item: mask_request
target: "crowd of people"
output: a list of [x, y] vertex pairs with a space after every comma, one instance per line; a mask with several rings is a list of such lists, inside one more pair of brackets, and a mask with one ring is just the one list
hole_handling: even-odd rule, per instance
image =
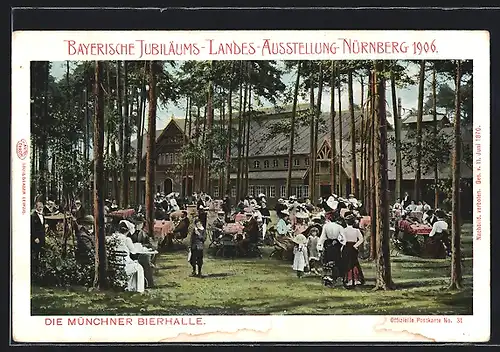
[[[444, 256], [451, 256], [451, 244], [448, 231], [449, 226], [447, 220], [449, 217], [443, 209], [433, 209], [429, 204], [424, 201], [415, 201], [410, 199], [408, 193], [406, 193], [403, 199], [397, 199], [391, 208], [396, 240], [401, 241], [408, 254], [415, 255], [420, 255], [437, 258]], [[412, 233], [411, 225], [424, 225], [431, 228], [423, 249]]]
[[[212, 228], [212, 241], [225, 237], [224, 229], [227, 224], [239, 221], [243, 227], [244, 236], [236, 236], [236, 247], [240, 253], [249, 253], [263, 243], [273, 244], [286, 238], [293, 244], [292, 255], [293, 261], [292, 268], [300, 279], [307, 273], [321, 276], [325, 286], [334, 286], [340, 277], [344, 287], [350, 288], [365, 284], [365, 280], [358, 258], [359, 247], [364, 243], [364, 237], [359, 225], [361, 218], [366, 215], [362, 204], [352, 193], [344, 198], [333, 194], [323, 197], [314, 205], [309, 198], [300, 201], [294, 196], [278, 200], [274, 209], [279, 220], [271, 229], [271, 214], [264, 194], [243, 196], [233, 207], [228, 193], [216, 208], [211, 196], [203, 192], [184, 198], [177, 193], [165, 194], [158, 193], [155, 197], [155, 219], [160, 220], [170, 219], [170, 215], [176, 212], [181, 215], [176, 218], [172, 236], [166, 237], [167, 245], [171, 243], [172, 238], [186, 239], [191, 231], [188, 260], [192, 268], [192, 276], [201, 277], [205, 243], [208, 235], [207, 227]], [[153, 271], [157, 249], [166, 243], [155, 243], [153, 235], [148, 235], [143, 229], [145, 221], [143, 207], [139, 206], [133, 217], [108, 221], [107, 241], [114, 243], [115, 251], [124, 253], [123, 262], [128, 279], [127, 290], [141, 292], [148, 286], [153, 286]], [[450, 245], [447, 235], [448, 226], [445, 212], [438, 209], [434, 210], [424, 201], [414, 202], [406, 193], [403, 199], [398, 199], [391, 208], [397, 236], [404, 238], [412, 224], [421, 223], [432, 227], [429, 237], [443, 244], [449, 254]], [[94, 218], [86, 213], [81, 201], [76, 200], [71, 210], [76, 236], [76, 258], [81, 262], [90, 261], [95, 248]], [[36, 264], [43, 250], [47, 225], [44, 217], [60, 214], [61, 208], [53, 201], [49, 200], [46, 205], [37, 201], [32, 217], [32, 258]], [[116, 200], [105, 199], [105, 214], [108, 215], [119, 209]], [[216, 209], [217, 215], [211, 224], [207, 224], [209, 209]], [[196, 216], [191, 220], [186, 210], [189, 205], [196, 206]]]

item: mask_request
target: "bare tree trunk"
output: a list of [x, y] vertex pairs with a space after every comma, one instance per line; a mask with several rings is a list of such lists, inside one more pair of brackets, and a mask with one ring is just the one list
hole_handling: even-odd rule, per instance
[[370, 176], [371, 180], [370, 209], [371, 222], [370, 245], [370, 259], [374, 260], [376, 256], [376, 222], [377, 216], [376, 209], [377, 205], [376, 188], [376, 175], [377, 171], [376, 166], [375, 136], [376, 126], [376, 106], [378, 97], [376, 89], [377, 75], [376, 71], [373, 70], [371, 84], [372, 93], [371, 106], [371, 112], [370, 117], [371, 121], [370, 130], [370, 161], [371, 169]]
[[[40, 183], [39, 181], [40, 188], [40, 192], [39, 192], [41, 200], [45, 202], [47, 198], [47, 187], [48, 165], [48, 148], [47, 133], [43, 130], [40, 146], [39, 165]], [[50, 67], [50, 63], [45, 61], [44, 88], [43, 118], [44, 123], [48, 123], [49, 118], [48, 105], [49, 81]]]
[[[331, 62], [331, 77], [330, 86], [331, 90], [330, 101], [330, 111], [331, 125], [330, 138], [331, 150], [330, 171], [330, 175], [331, 193], [334, 194], [336, 193], [336, 173], [335, 169], [336, 149], [335, 126], [335, 90], [335, 77], [336, 71], [335, 62], [333, 59]], [[313, 203], [316, 200], [312, 199]]]
[[[248, 83], [249, 86], [248, 91], [248, 107], [246, 124], [247, 124], [246, 130], [245, 147], [246, 148], [245, 155], [245, 182], [244, 186], [245, 194], [248, 194], [249, 186], [249, 182], [248, 178], [249, 174], [249, 147], [250, 133], [251, 111], [251, 96], [252, 94], [251, 83]], [[249, 70], [249, 74], [250, 76], [250, 72]], [[247, 78], [250, 79], [250, 77]]]
[[[315, 190], [315, 179], [316, 161], [314, 144], [315, 126], [315, 108], [314, 85], [314, 72], [313, 67], [314, 61], [309, 62], [310, 68], [309, 66], [310, 73], [309, 77], [310, 91], [310, 152], [309, 160], [310, 158], [309, 186], [309, 190], [311, 199], [316, 199]], [[293, 165], [289, 163], [289, 168]]]
[[[245, 125], [243, 116], [246, 103], [247, 86], [243, 77], [244, 73], [246, 69], [246, 65], [241, 62], [241, 74], [240, 99], [239, 122], [238, 150], [238, 158], [237, 163], [238, 161], [237, 174], [237, 194], [239, 200], [243, 196], [242, 191], [242, 152], [244, 133], [244, 129]], [[245, 85], [244, 93], [242, 94], [243, 89], [243, 85]]]
[[141, 204], [141, 178], [142, 156], [142, 152], [144, 121], [144, 117], [145, 113], [144, 110], [146, 103], [146, 97], [145, 80], [146, 74], [147, 62], [145, 61], [144, 65], [144, 69], [141, 86], [140, 101], [138, 114], [137, 119], [137, 134], [136, 139], [137, 139], [136, 162], [136, 193], [136, 203], [137, 205]]
[[157, 107], [156, 84], [156, 75], [158, 71], [157, 67], [159, 63], [155, 61], [150, 61], [149, 78], [149, 105], [148, 118], [147, 141], [146, 164], [146, 222], [148, 233], [151, 237], [154, 232], [154, 205], [155, 183], [155, 171], [156, 153], [155, 149], [156, 135], [156, 113]]
[[293, 103], [291, 121], [291, 129], [289, 150], [288, 161], [288, 172], [286, 184], [286, 188], [287, 192], [286, 196], [289, 197], [291, 196], [291, 191], [292, 185], [291, 187], [292, 165], [292, 160], [294, 152], [295, 127], [296, 109], [297, 107], [298, 95], [300, 80], [301, 61], [298, 61], [297, 66], [297, 76], [294, 91]]
[[[435, 61], [433, 67], [433, 80], [432, 85], [433, 117], [433, 130], [434, 140], [437, 140], [437, 130], [438, 126], [437, 119], [437, 104], [436, 81], [436, 74]], [[439, 177], [438, 164], [437, 159], [434, 166], [434, 209], [438, 209], [439, 205]]]
[[124, 72], [123, 73], [123, 100], [124, 114], [123, 118], [124, 122], [124, 132], [123, 155], [122, 164], [123, 162], [121, 189], [121, 204], [123, 208], [127, 208], [130, 204], [129, 197], [130, 192], [129, 187], [130, 180], [129, 171], [129, 164], [130, 142], [130, 121], [128, 99], [128, 66], [127, 61], [123, 61]]
[[341, 92], [341, 74], [339, 69], [338, 74], [339, 83], [338, 88], [338, 100], [339, 108], [338, 106], [339, 112], [338, 118], [339, 124], [339, 179], [339, 196], [344, 196], [345, 190], [344, 184], [343, 165], [343, 128], [342, 115]]
[[[315, 165], [317, 164], [318, 137], [319, 124], [321, 113], [321, 108], [323, 85], [323, 68], [320, 60], [319, 67], [319, 74], [318, 91], [317, 104], [315, 124], [314, 131], [314, 155]], [[319, 186], [319, 180], [317, 180], [317, 172], [316, 165], [313, 170], [314, 190], [313, 194], [315, 198], [312, 199], [317, 199], [320, 191]]]
[[[207, 140], [208, 144], [206, 160], [207, 160], [205, 176], [206, 178], [206, 184], [205, 188], [208, 194], [212, 195], [211, 178], [211, 165], [213, 153], [213, 105], [213, 96], [214, 92], [213, 85], [213, 80], [211, 76], [208, 84], [207, 108], [206, 129], [208, 136]], [[210, 70], [212, 76], [214, 61], [210, 61]]]
[[[122, 104], [121, 78], [121, 67], [120, 61], [117, 61], [116, 64], [117, 65], [116, 70], [116, 106], [118, 113], [119, 120], [118, 131], [118, 146], [117, 155], [119, 159], [118, 165], [122, 165], [124, 158], [124, 147], [124, 124]], [[122, 176], [119, 183], [119, 190], [116, 195], [117, 203], [120, 207], [120, 208], [124, 208], [124, 204], [122, 202], [122, 190], [125, 183]], [[120, 173], [117, 169], [117, 174], [121, 174]]]
[[376, 197], [378, 201], [376, 209], [376, 283], [375, 288], [380, 289], [387, 290], [392, 288], [392, 283], [390, 262], [389, 239], [389, 218], [388, 183], [388, 177], [387, 170], [388, 166], [387, 143], [387, 128], [385, 90], [385, 79], [383, 74], [378, 75], [378, 72], [383, 72], [383, 61], [377, 62], [377, 79], [376, 83], [377, 95], [377, 114], [376, 119], [377, 125], [375, 141], [377, 159], [376, 178]]
[[401, 118], [399, 110], [401, 103], [400, 99], [397, 99], [396, 91], [396, 87], [395, 76], [394, 71], [391, 71], [391, 92], [393, 107], [393, 111], [395, 130], [396, 164], [396, 171], [395, 194], [395, 198], [400, 199], [402, 195], [402, 169], [401, 146]]
[[417, 125], [416, 146], [416, 165], [415, 176], [414, 199], [416, 202], [421, 200], [421, 165], [422, 133], [422, 125], [423, 109], [425, 74], [425, 60], [422, 60], [420, 64], [419, 84], [418, 97]]
[[462, 71], [461, 66], [461, 61], [457, 59], [456, 68], [455, 107], [454, 136], [454, 148], [452, 169], [453, 173], [452, 211], [452, 242], [451, 265], [451, 281], [449, 289], [454, 290], [462, 288], [461, 248], [460, 198], [460, 180], [461, 158], [461, 150], [462, 146], [461, 137], [461, 116], [460, 91]]
[[349, 107], [351, 118], [351, 152], [352, 158], [351, 156], [352, 161], [351, 182], [351, 191], [355, 196], [359, 196], [358, 193], [357, 173], [356, 156], [356, 122], [354, 110], [353, 93], [353, 76], [352, 69], [348, 69], [348, 87]]
[[230, 177], [231, 173], [231, 155], [232, 149], [231, 151], [232, 143], [232, 97], [233, 83], [234, 65], [234, 61], [231, 61], [231, 65], [230, 82], [228, 100], [228, 141], [226, 151], [226, 192], [229, 194], [231, 187], [231, 181]]
[[[183, 158], [182, 162], [181, 183], [181, 197], [184, 198], [187, 196], [186, 191], [188, 175], [188, 164]], [[187, 143], [189, 142], [189, 138], [185, 138], [187, 133], [189, 137], [189, 135], [187, 131], [187, 122], [189, 118], [190, 101], [190, 97], [186, 95], [186, 109], [185, 116], [184, 129], [183, 144], [183, 149], [185, 148]]]
[[359, 143], [360, 149], [360, 162], [359, 185], [359, 199], [364, 199], [365, 191], [364, 166], [364, 160], [366, 156], [364, 153], [364, 148], [363, 148], [365, 136], [364, 125], [365, 120], [364, 111], [364, 80], [362, 75], [360, 75], [361, 97], [360, 105], [361, 131], [359, 140], [360, 144]]
[[94, 195], [93, 200], [94, 204], [93, 211], [94, 215], [95, 243], [96, 252], [95, 259], [95, 271], [94, 286], [103, 289], [107, 289], [106, 258], [104, 222], [104, 194], [103, 189], [104, 179], [104, 162], [103, 158], [104, 134], [104, 95], [102, 87], [102, 81], [103, 61], [97, 61], [95, 65], [95, 84], [94, 88], [96, 97], [94, 120], [94, 143], [93, 147], [94, 157]]

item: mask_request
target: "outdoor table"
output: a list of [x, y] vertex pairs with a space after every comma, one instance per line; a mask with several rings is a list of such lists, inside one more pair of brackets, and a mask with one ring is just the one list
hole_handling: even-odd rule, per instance
[[148, 288], [154, 286], [154, 282], [153, 271], [151, 266], [152, 256], [153, 256], [159, 253], [155, 250], [147, 250], [143, 249], [134, 253], [138, 256], [138, 261], [141, 265], [143, 268], [145, 277], [148, 284]]
[[171, 219], [175, 218], [179, 219], [181, 217], [182, 213], [182, 211], [180, 210], [176, 211], [175, 211], [171, 213], [170, 212], [170, 217]]
[[421, 222], [423, 217], [423, 212], [415, 211], [408, 213], [409, 218], [416, 218], [418, 222]]
[[229, 223], [224, 226], [223, 230], [224, 234], [229, 234], [234, 235], [239, 234], [243, 232], [244, 226], [241, 224], [237, 222], [235, 223]]
[[429, 235], [432, 230], [432, 227], [427, 225], [419, 224], [412, 224], [414, 225], [410, 225], [410, 227], [412, 230], [412, 234], [417, 235]]
[[115, 217], [120, 217], [124, 219], [132, 216], [135, 214], [135, 210], [133, 209], [124, 209], [115, 211], [109, 213], [108, 216]]
[[359, 228], [361, 229], [365, 229], [371, 225], [371, 217], [369, 216], [364, 216], [360, 219], [359, 224]]
[[154, 228], [154, 233], [153, 237], [157, 239], [158, 239], [160, 243], [166, 236], [172, 233], [173, 233], [174, 228], [174, 224], [172, 221], [156, 220], [155, 219]]

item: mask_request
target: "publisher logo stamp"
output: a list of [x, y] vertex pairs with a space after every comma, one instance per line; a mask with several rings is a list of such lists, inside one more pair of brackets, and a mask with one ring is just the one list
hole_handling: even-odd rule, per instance
[[28, 145], [25, 139], [21, 139], [21, 140], [17, 142], [16, 148], [16, 152], [19, 159], [23, 160], [27, 157], [28, 153]]

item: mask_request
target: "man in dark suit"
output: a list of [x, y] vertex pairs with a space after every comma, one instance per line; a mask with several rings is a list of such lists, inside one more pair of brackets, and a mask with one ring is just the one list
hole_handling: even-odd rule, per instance
[[204, 228], [206, 229], [207, 221], [208, 202], [210, 198], [207, 196], [203, 197], [200, 197], [199, 201], [197, 202], [198, 216]]
[[46, 232], [45, 227], [46, 223], [44, 215], [43, 216], [44, 204], [41, 202], [37, 202], [35, 206], [35, 211], [31, 216], [31, 242], [32, 264], [32, 270], [37, 268], [40, 258], [43, 253], [43, 249], [45, 242], [45, 234]]

